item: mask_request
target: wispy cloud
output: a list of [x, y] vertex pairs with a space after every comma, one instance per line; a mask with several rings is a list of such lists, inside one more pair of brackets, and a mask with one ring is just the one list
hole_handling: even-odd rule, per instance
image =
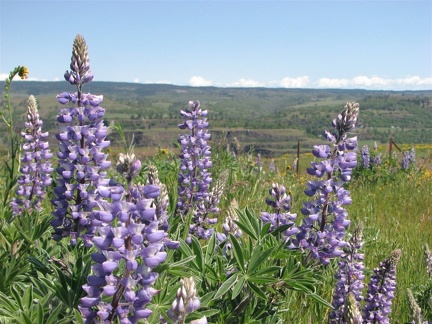
[[189, 81], [189, 85], [194, 86], [209, 86], [213, 85], [213, 82], [209, 80], [207, 80], [200, 76], [192, 76]]
[[317, 83], [317, 88], [358, 88], [365, 89], [388, 90], [417, 90], [432, 89], [432, 78], [422, 78], [418, 76], [411, 76], [403, 78], [393, 79], [376, 76], [356, 76], [351, 79], [323, 78], [319, 79]]

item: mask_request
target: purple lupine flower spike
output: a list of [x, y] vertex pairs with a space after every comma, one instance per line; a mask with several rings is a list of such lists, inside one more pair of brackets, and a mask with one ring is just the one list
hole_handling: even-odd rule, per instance
[[291, 208], [291, 198], [288, 194], [287, 196], [285, 187], [277, 183], [273, 183], [271, 189], [269, 190], [270, 196], [266, 198], [266, 204], [273, 208], [273, 213], [266, 212], [262, 212], [260, 217], [264, 224], [269, 222], [271, 225], [269, 230], [272, 231], [283, 225], [289, 225], [290, 227], [282, 233], [282, 237], [285, 241], [290, 239], [290, 237], [298, 232], [298, 229], [295, 225], [295, 221], [298, 214], [293, 214], [289, 212]]
[[[97, 201], [97, 207], [93, 213], [95, 222], [100, 222], [92, 240], [97, 250], [92, 256], [95, 263], [92, 268], [92, 273], [83, 289], [87, 292], [87, 296], [81, 299], [80, 310], [84, 318], [89, 322], [94, 320], [111, 322], [118, 318], [121, 323], [136, 323], [149, 317], [153, 312], [146, 307], [151, 300], [159, 291], [151, 287], [159, 275], [152, 270], [166, 260], [167, 254], [164, 250], [165, 246], [174, 246], [176, 242], [167, 243], [167, 234], [157, 215], [155, 200], [160, 196], [159, 186], [152, 184], [144, 185], [134, 184], [134, 180], [140, 172], [141, 163], [132, 152], [126, 154], [120, 153], [116, 168], [125, 180], [125, 185], [98, 186], [98, 190], [102, 198]], [[116, 271], [122, 265], [124, 271]]]
[[357, 146], [357, 137], [347, 137], [350, 133], [354, 131], [359, 112], [359, 105], [355, 103], [347, 103], [344, 109], [332, 122], [333, 132], [325, 131], [323, 135], [332, 145], [316, 145], [311, 152], [320, 162], [311, 162], [311, 167], [307, 169], [308, 174], [315, 176], [320, 179], [308, 182], [305, 194], [314, 199], [305, 203], [301, 211], [303, 215], [307, 216], [300, 227], [294, 242], [300, 249], [309, 251], [309, 257], [320, 260], [322, 264], [328, 264], [330, 259], [341, 255], [346, 244], [344, 240], [345, 232], [350, 222], [347, 218], [348, 214], [343, 206], [350, 204], [349, 191], [343, 188], [343, 184], [351, 179], [352, 173], [357, 164], [356, 152]]
[[81, 88], [83, 84], [92, 80], [93, 75], [90, 71], [87, 46], [82, 36], [78, 35], [75, 39], [72, 54], [71, 71], [68, 75], [67, 79], [78, 88], [76, 93], [62, 93], [57, 96], [59, 103], [64, 105], [72, 104], [73, 106], [60, 109], [57, 119], [60, 131], [56, 136], [59, 142], [59, 150], [57, 154], [59, 165], [56, 171], [58, 176], [56, 180], [57, 186], [54, 190], [54, 197], [51, 201], [55, 209], [51, 223], [55, 230], [53, 237], [56, 241], [70, 235], [72, 245], [76, 244], [79, 238], [83, 239], [86, 246], [91, 246], [95, 228], [99, 222], [94, 223], [92, 211], [100, 197], [98, 190], [99, 185], [109, 186], [109, 181], [106, 177], [106, 170], [112, 165], [107, 159], [107, 155], [103, 152], [111, 143], [106, 140], [107, 130], [103, 120], [105, 109], [99, 106], [102, 101], [103, 97], [82, 93]]
[[390, 323], [389, 318], [392, 302], [396, 288], [396, 268], [401, 256], [401, 250], [399, 249], [393, 252], [390, 257], [380, 263], [379, 267], [374, 269], [374, 273], [371, 277], [365, 301], [364, 312], [364, 323], [384, 323], [382, 324]]
[[182, 110], [181, 114], [186, 121], [178, 126], [181, 129], [187, 129], [188, 133], [179, 136], [178, 142], [181, 144], [181, 152], [180, 156], [181, 160], [179, 179], [177, 210], [180, 215], [185, 215], [192, 211], [193, 217], [189, 231], [190, 233], [200, 238], [207, 239], [213, 234], [213, 229], [208, 226], [215, 223], [214, 219], [208, 218], [205, 202], [209, 195], [209, 191], [212, 180], [209, 169], [212, 165], [210, 147], [207, 142], [211, 138], [207, 130], [209, 124], [206, 119], [207, 111], [201, 109], [199, 100], [195, 102], [189, 101], [189, 109]]
[[363, 168], [368, 169], [369, 169], [371, 160], [368, 146], [363, 146], [361, 150], [361, 164]]
[[[362, 235], [363, 229], [363, 225], [361, 222], [355, 230], [351, 238], [343, 249], [343, 253], [340, 260], [338, 262], [338, 270], [334, 277], [338, 280], [337, 281], [333, 298], [332, 305], [334, 309], [330, 312], [329, 319], [330, 319], [329, 323], [339, 323], [344, 322], [344, 317], [347, 313], [347, 307], [354, 309], [354, 305], [358, 309], [363, 298], [362, 296], [364, 274], [364, 263], [363, 265], [364, 255], [361, 251], [363, 244]], [[349, 295], [351, 294], [354, 299], [353, 300], [349, 300]], [[347, 303], [350, 302], [351, 307]]]
[[93, 78], [93, 75], [90, 69], [88, 51], [86, 43], [84, 39], [81, 35], [77, 35], [74, 42], [73, 47], [70, 67], [71, 71], [66, 71], [64, 75], [65, 80], [69, 82], [72, 85], [77, 85], [79, 89], [85, 83], [91, 82]]
[[48, 132], [42, 133], [42, 126], [43, 123], [39, 116], [36, 98], [31, 95], [28, 100], [27, 120], [25, 124], [26, 130], [21, 133], [23, 139], [22, 148], [23, 152], [21, 160], [20, 175], [17, 180], [18, 186], [16, 190], [17, 197], [12, 200], [11, 205], [14, 215], [17, 216], [22, 214], [24, 210], [29, 212], [42, 210], [41, 203], [46, 195], [46, 188], [52, 183], [51, 174], [53, 170], [50, 160], [52, 157], [47, 139]]

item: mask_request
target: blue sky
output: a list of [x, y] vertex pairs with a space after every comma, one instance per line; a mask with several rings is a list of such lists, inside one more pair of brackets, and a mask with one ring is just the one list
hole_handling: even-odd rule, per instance
[[115, 81], [202, 86], [243, 87], [253, 86], [299, 88], [348, 88], [404, 90], [432, 89], [432, 1], [352, 1], [348, 0], [332, 1], [98, 1], [40, 1], [0, 0], [0, 75], [3, 80], [9, 71], [18, 65], [27, 65], [30, 71], [30, 79], [47, 81], [62, 80], [64, 72], [69, 66], [73, 40], [78, 33], [83, 35], [89, 48], [91, 67], [97, 81]]

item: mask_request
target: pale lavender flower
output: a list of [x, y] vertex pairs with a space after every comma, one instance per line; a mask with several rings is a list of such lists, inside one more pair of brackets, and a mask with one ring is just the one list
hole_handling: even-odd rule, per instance
[[311, 167], [307, 169], [308, 174], [325, 179], [309, 181], [305, 193], [314, 200], [303, 203], [304, 207], [301, 210], [302, 214], [307, 216], [300, 227], [294, 242], [300, 249], [309, 251], [309, 256], [315, 259], [319, 259], [321, 263], [328, 264], [330, 258], [338, 257], [343, 253], [345, 232], [350, 222], [347, 218], [348, 214], [344, 207], [352, 202], [348, 190], [343, 188], [343, 184], [351, 179], [352, 172], [357, 164], [356, 152], [357, 146], [357, 137], [347, 137], [354, 130], [358, 115], [360, 106], [356, 103], [347, 103], [344, 109], [332, 122], [333, 132], [324, 131], [323, 137], [331, 142], [333, 149], [328, 145], [320, 145], [314, 146], [312, 153], [320, 162], [311, 162]]
[[271, 159], [270, 163], [269, 164], [269, 171], [272, 172], [276, 172], [276, 169], [274, 159]]
[[391, 312], [392, 300], [393, 300], [396, 288], [396, 268], [401, 256], [401, 250], [398, 249], [394, 251], [389, 258], [380, 263], [379, 267], [374, 269], [374, 273], [371, 277], [365, 301], [364, 312], [364, 323], [384, 323], [382, 324], [390, 323], [389, 319], [389, 315]]
[[108, 130], [103, 121], [105, 109], [99, 106], [102, 101], [103, 97], [90, 94], [83, 94], [81, 88], [83, 84], [91, 81], [93, 77], [89, 65], [87, 46], [82, 36], [75, 37], [72, 53], [71, 72], [65, 73], [65, 78], [72, 84], [76, 85], [77, 93], [62, 93], [57, 96], [58, 102], [64, 105], [72, 103], [73, 107], [61, 108], [57, 120], [60, 124], [60, 132], [55, 136], [59, 141], [59, 150], [57, 154], [59, 161], [59, 166], [56, 170], [58, 176], [54, 193], [54, 197], [51, 201], [55, 209], [51, 223], [55, 230], [53, 237], [56, 241], [70, 235], [72, 245], [76, 244], [79, 237], [83, 239], [86, 246], [91, 246], [95, 228], [99, 222], [94, 223], [92, 210], [95, 208], [100, 197], [98, 190], [98, 185], [109, 186], [109, 181], [106, 177], [106, 170], [112, 165], [107, 159], [107, 155], [103, 151], [111, 144], [106, 139]]
[[239, 207], [237, 202], [235, 198], [233, 198], [226, 212], [226, 217], [224, 222], [222, 225], [222, 232], [216, 233], [216, 237], [220, 243], [224, 243], [223, 247], [223, 251], [224, 255], [232, 248], [232, 244], [231, 244], [229, 235], [232, 234], [234, 237], [239, 238], [242, 236], [242, 231], [234, 221], [238, 221], [237, 211], [236, 211]]
[[380, 153], [376, 154], [375, 155], [372, 159], [371, 162], [372, 166], [380, 166], [382, 163], [382, 154]]
[[415, 165], [416, 155], [416, 153], [414, 148], [413, 146], [410, 150], [403, 152], [402, 160], [401, 161], [401, 165], [402, 169], [407, 170], [409, 169], [411, 165]]
[[41, 203], [46, 195], [46, 188], [52, 183], [51, 174], [53, 170], [50, 160], [52, 157], [47, 139], [48, 132], [42, 133], [42, 126], [43, 123], [39, 116], [36, 98], [31, 95], [28, 100], [27, 120], [25, 123], [26, 130], [20, 133], [23, 139], [22, 146], [23, 153], [21, 158], [20, 175], [17, 180], [18, 186], [16, 190], [17, 197], [12, 200], [11, 205], [14, 216], [22, 215], [25, 210], [30, 213], [33, 211], [40, 211], [42, 208]]
[[[197, 295], [195, 284], [193, 277], [188, 278], [180, 279], [181, 285], [178, 289], [176, 294], [176, 298], [173, 302], [171, 307], [168, 311], [168, 317], [176, 323], [185, 323], [185, 320], [188, 314], [192, 313], [200, 308], [200, 301]], [[205, 316], [199, 320], [201, 321], [194, 323], [201, 323], [206, 324], [207, 322]]]
[[298, 233], [298, 229], [295, 225], [297, 214], [293, 214], [289, 212], [291, 208], [291, 196], [286, 194], [286, 188], [282, 185], [273, 182], [271, 189], [269, 191], [270, 197], [266, 197], [266, 204], [270, 206], [273, 209], [271, 213], [267, 212], [262, 212], [260, 217], [264, 224], [269, 223], [271, 224], [269, 231], [273, 231], [277, 229], [281, 226], [290, 226], [282, 233], [282, 237], [285, 241], [290, 239], [291, 236]]
[[[364, 274], [364, 255], [361, 251], [363, 244], [362, 236], [363, 224], [359, 224], [348, 243], [343, 249], [343, 253], [340, 260], [338, 262], [338, 270], [334, 277], [338, 280], [337, 281], [333, 298], [332, 305], [334, 309], [329, 314], [330, 323], [339, 323], [344, 322], [344, 317], [347, 313], [348, 301], [350, 302], [352, 310], [355, 302], [357, 309], [358, 309], [363, 298], [362, 296]], [[349, 300], [349, 295], [352, 294], [353, 300]]]
[[368, 146], [363, 146], [361, 150], [361, 164], [363, 168], [368, 169], [369, 169], [370, 165], [371, 159], [369, 152], [369, 150]]
[[208, 218], [205, 203], [209, 195], [209, 191], [212, 180], [209, 170], [212, 165], [210, 147], [207, 142], [210, 138], [210, 134], [207, 132], [208, 124], [206, 119], [207, 111], [201, 109], [199, 100], [195, 102], [189, 101], [189, 109], [182, 110], [181, 114], [185, 120], [184, 123], [179, 125], [179, 129], [187, 129], [188, 133], [180, 135], [178, 141], [181, 146], [181, 160], [179, 179], [177, 210], [181, 215], [185, 215], [192, 211], [193, 215], [189, 232], [199, 238], [208, 239], [213, 233], [213, 229], [209, 226], [215, 223], [215, 219]]

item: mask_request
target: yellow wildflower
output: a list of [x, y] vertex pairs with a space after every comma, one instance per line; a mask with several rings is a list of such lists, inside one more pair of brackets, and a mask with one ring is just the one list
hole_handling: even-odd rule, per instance
[[18, 74], [19, 75], [21, 79], [27, 79], [27, 75], [29, 74], [28, 68], [26, 66], [22, 66], [19, 71]]

